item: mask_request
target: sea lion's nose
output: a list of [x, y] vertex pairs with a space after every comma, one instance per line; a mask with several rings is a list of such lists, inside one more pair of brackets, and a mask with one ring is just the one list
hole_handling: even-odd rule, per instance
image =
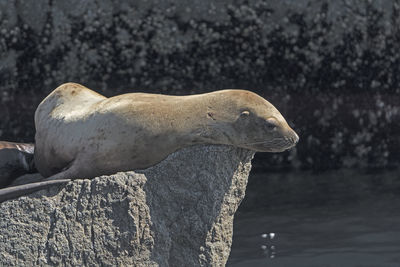
[[296, 132], [293, 131], [293, 135], [294, 134], [292, 138], [293, 142], [293, 143], [297, 144], [299, 140], [299, 137]]
[[295, 131], [291, 130], [288, 134], [287, 140], [288, 140], [294, 145], [296, 145], [298, 143], [299, 139], [299, 137]]

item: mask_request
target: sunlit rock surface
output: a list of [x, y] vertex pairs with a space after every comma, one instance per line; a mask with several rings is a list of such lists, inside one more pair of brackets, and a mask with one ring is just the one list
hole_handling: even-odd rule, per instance
[[0, 266], [36, 265], [43, 266], [52, 265], [83, 266], [223, 266], [228, 258], [232, 241], [233, 216], [244, 196], [253, 152], [226, 146], [196, 146], [175, 153], [159, 164], [146, 170], [99, 177], [92, 180], [77, 180], [64, 186], [55, 186], [15, 200], [5, 202], [0, 205]]

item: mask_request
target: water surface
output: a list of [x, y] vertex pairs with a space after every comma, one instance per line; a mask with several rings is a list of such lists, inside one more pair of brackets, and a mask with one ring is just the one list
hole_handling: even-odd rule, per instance
[[232, 250], [227, 266], [236, 267], [258, 266], [319, 267], [341, 266], [358, 267], [400, 267], [400, 196], [388, 197], [380, 196], [374, 198], [355, 203], [350, 203], [346, 205], [330, 204], [312, 208], [308, 207], [301, 208], [293, 207], [266, 209], [256, 212], [242, 212], [237, 214], [235, 218], [234, 233]]

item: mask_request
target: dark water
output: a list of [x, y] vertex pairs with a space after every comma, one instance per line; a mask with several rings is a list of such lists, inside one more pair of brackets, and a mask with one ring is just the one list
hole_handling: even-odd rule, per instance
[[236, 267], [254, 266], [325, 267], [347, 266], [352, 267], [400, 267], [400, 195], [387, 194], [383, 193], [346, 203], [325, 204], [309, 203], [308, 207], [300, 207], [296, 204], [266, 208], [250, 212], [239, 212], [235, 218], [233, 244], [231, 254], [227, 266]]

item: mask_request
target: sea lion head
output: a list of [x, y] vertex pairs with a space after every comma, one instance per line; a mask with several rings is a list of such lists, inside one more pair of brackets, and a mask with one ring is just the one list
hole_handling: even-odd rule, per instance
[[224, 118], [226, 123], [218, 124], [223, 126], [219, 130], [228, 138], [230, 143], [236, 146], [260, 152], [281, 152], [291, 148], [297, 144], [299, 137], [293, 129], [288, 124], [279, 111], [269, 102], [260, 96], [252, 92], [243, 90], [230, 90], [230, 94], [229, 98], [231, 102], [229, 112], [232, 116]]

